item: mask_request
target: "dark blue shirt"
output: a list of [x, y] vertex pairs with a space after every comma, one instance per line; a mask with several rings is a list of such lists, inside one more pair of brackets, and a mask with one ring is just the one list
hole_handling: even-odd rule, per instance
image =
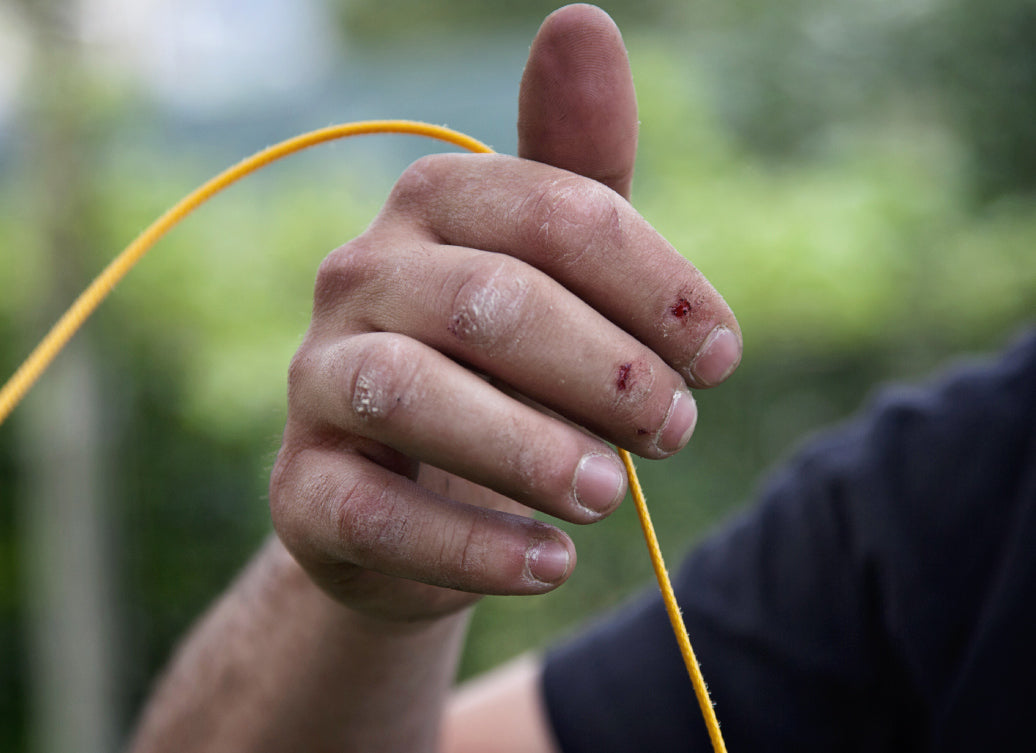
[[[681, 567], [674, 584], [731, 753], [754, 751], [925, 751], [1036, 750], [1036, 432], [1036, 336], [1028, 336], [999, 361], [960, 369], [929, 388], [890, 390], [858, 420], [816, 440], [769, 481], [758, 504], [696, 550]], [[710, 751], [704, 726], [659, 598], [651, 594], [548, 655], [542, 684], [550, 717], [564, 753]]]

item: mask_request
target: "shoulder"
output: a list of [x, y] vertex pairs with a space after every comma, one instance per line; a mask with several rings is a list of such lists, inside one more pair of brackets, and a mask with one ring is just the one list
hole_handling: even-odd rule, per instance
[[[1036, 536], [1036, 429], [1036, 334], [1029, 334], [1000, 357], [962, 361], [925, 385], [885, 388], [857, 418], [815, 438], [763, 484], [759, 502], [699, 546], [680, 568], [676, 589], [731, 747], [806, 750], [881, 749], [880, 740], [907, 748], [930, 735], [919, 720], [945, 702], [938, 689], [954, 686], [964, 654], [986, 644], [975, 627], [998, 601], [989, 597], [996, 579], [1033, 571], [1036, 563], [1024, 547], [1005, 557], [1006, 543], [1026, 520], [1031, 522], [1030, 541]], [[680, 709], [693, 708], [693, 697], [668, 630], [660, 600], [650, 595], [549, 656], [544, 686], [552, 719], [567, 750], [617, 750], [649, 739], [656, 750], [682, 749], [695, 739], [705, 742], [702, 725]], [[1035, 594], [1013, 594], [1001, 603], [1036, 604]]]

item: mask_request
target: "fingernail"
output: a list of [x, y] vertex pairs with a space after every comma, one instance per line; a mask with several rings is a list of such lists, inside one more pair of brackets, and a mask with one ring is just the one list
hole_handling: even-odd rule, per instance
[[684, 390], [678, 390], [674, 395], [669, 412], [663, 425], [656, 437], [656, 447], [663, 453], [671, 454], [682, 448], [688, 441], [693, 432], [698, 415], [696, 403], [690, 393]]
[[530, 576], [541, 583], [552, 584], [559, 582], [567, 575], [570, 563], [570, 558], [568, 550], [564, 545], [553, 539], [539, 541], [526, 551], [526, 565]]
[[580, 461], [575, 474], [573, 488], [576, 502], [596, 519], [609, 512], [619, 505], [625, 495], [626, 489], [626, 474], [618, 458], [604, 454], [587, 454]]
[[737, 335], [730, 329], [723, 325], [718, 325], [709, 335], [691, 363], [691, 372], [697, 382], [705, 387], [721, 383], [731, 374], [740, 362], [741, 354], [741, 344]]

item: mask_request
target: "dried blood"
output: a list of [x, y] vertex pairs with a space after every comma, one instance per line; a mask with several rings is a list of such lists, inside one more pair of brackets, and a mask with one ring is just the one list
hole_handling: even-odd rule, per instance
[[678, 318], [684, 318], [689, 315], [692, 309], [692, 304], [685, 298], [681, 297], [669, 309], [672, 315]]
[[626, 391], [630, 385], [631, 377], [632, 363], [625, 363], [619, 366], [616, 382], [616, 387], [621, 391]]

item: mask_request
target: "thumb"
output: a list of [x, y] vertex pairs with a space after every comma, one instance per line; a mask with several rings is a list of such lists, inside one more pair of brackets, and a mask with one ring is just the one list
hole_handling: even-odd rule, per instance
[[518, 122], [519, 156], [568, 170], [596, 180], [629, 197], [635, 159], [638, 123], [634, 87], [625, 48], [618, 28], [604, 11], [592, 5], [567, 5], [545, 19], [533, 42], [521, 83]]

